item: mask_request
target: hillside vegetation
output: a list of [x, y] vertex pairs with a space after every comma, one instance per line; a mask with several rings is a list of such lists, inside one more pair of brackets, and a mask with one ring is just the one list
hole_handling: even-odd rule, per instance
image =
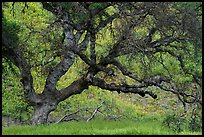
[[[65, 58], [65, 52], [70, 52], [63, 47], [67, 43], [65, 40], [66, 35], [62, 24], [59, 23], [64, 15], [58, 15], [52, 8], [60, 7], [68, 13], [74, 24], [82, 24], [81, 29], [90, 15], [94, 29], [104, 21], [120, 16], [98, 30], [95, 36], [94, 47], [92, 41], [86, 42], [90, 30], [77, 31], [77, 28], [73, 29], [74, 36], [78, 36], [78, 43], [86, 43], [86, 49], [82, 51], [74, 53], [76, 55], [71, 63], [67, 61], [70, 66], [56, 82], [56, 86], [53, 91], [59, 91], [60, 95], [70, 85], [84, 79], [88, 79], [88, 74], [94, 72], [93, 81], [87, 81], [84, 90], [79, 92], [64, 98], [55, 104], [57, 107], [49, 111], [47, 121], [41, 125], [31, 125], [38, 103], [30, 101], [25, 91], [26, 83], [25, 79], [22, 74], [26, 68], [20, 66], [16, 60], [8, 55], [2, 56], [2, 134], [5, 135], [30, 134], [28, 135], [55, 134], [78, 135], [82, 134], [91, 135], [113, 135], [111, 134], [124, 135], [152, 135], [181, 135], [185, 134], [198, 135], [202, 134], [202, 37], [202, 25], [198, 24], [202, 21], [202, 4], [198, 2], [185, 3], [185, 2], [166, 3], [163, 6], [169, 6], [167, 20], [163, 15], [162, 3], [144, 3], [140, 2], [123, 4], [119, 3], [83, 3], [75, 2], [71, 3], [31, 2], [2, 2], [2, 34], [3, 44], [7, 43], [7, 46], [3, 45], [2, 49], [7, 52], [15, 53], [16, 49], [20, 50], [30, 69], [30, 74], [32, 78], [32, 91], [38, 95], [49, 94], [46, 90], [49, 85], [48, 78], [52, 72], [58, 69], [61, 59]], [[93, 17], [84, 9], [79, 9], [80, 5], [85, 7], [88, 5], [87, 9], [93, 12], [104, 9], [104, 12]], [[144, 12], [140, 7], [148, 8], [148, 15], [145, 14], [145, 19], [140, 22], [140, 19], [138, 9]], [[135, 15], [138, 20], [138, 24], [125, 34], [129, 22], [133, 22]], [[108, 57], [111, 53], [116, 62], [108, 64], [101, 61], [103, 58]], [[148, 45], [147, 38], [151, 38], [149, 45], [156, 43], [153, 50]], [[134, 93], [131, 89], [135, 88], [141, 91]], [[109, 75], [109, 69], [114, 71], [114, 75]], [[175, 11], [175, 20], [170, 21]], [[118, 41], [124, 45], [116, 47]], [[137, 16], [130, 12], [136, 10]], [[103, 85], [96, 80], [102, 79]], [[140, 48], [133, 52], [139, 44]], [[194, 22], [198, 26], [191, 26]], [[179, 23], [184, 24], [182, 29]], [[101, 67], [100, 64], [105, 64], [107, 65]], [[111, 7], [105, 4], [113, 4]], [[92, 62], [96, 65], [94, 69]], [[172, 81], [166, 82], [168, 78]], [[127, 50], [131, 54], [126, 54]], [[122, 88], [122, 92], [117, 90]], [[49, 99], [54, 102], [54, 98]], [[127, 38], [121, 39], [126, 36], [127, 34]]]

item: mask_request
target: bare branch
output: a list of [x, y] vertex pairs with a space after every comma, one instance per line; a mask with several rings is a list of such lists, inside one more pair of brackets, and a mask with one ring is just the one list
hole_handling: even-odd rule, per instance
[[87, 119], [87, 122], [91, 120], [93, 118], [94, 118], [95, 115], [98, 111], [101, 106], [102, 108], [102, 104], [103, 105], [105, 101], [102, 101], [100, 105], [96, 107], [93, 113], [90, 118]]
[[76, 48], [75, 38], [73, 32], [73, 28], [67, 24], [67, 25], [64, 26], [65, 28], [66, 43], [65, 47], [66, 47], [64, 52], [64, 56], [58, 65], [51, 69], [46, 80], [46, 86], [45, 88], [52, 90], [56, 88], [56, 84], [60, 77], [64, 75], [72, 65], [74, 61], [75, 57], [74, 51], [69, 50], [75, 46]]
[[137, 77], [131, 72], [126, 69], [125, 70], [125, 66], [124, 68], [123, 65], [121, 63], [114, 59], [112, 62], [113, 65], [117, 66], [120, 71], [121, 71], [123, 75], [129, 76], [131, 78], [136, 80], [140, 82], [142, 82], [142, 79], [141, 79]]
[[117, 91], [119, 94], [120, 92], [127, 93], [131, 93], [138, 94], [143, 97], [146, 95], [144, 94], [149, 94], [152, 98], [156, 99], [157, 97], [157, 95], [156, 95], [150, 91], [145, 91], [138, 88], [132, 87], [128, 87], [125, 85], [117, 85], [113, 83], [109, 84], [107, 84], [104, 80], [97, 78], [93, 78], [93, 82], [92, 84], [93, 86], [97, 86], [103, 89], [105, 89], [111, 91]]
[[24, 89], [25, 96], [27, 100], [28, 100], [31, 105], [33, 105], [37, 102], [40, 102], [40, 96], [37, 94], [36, 93], [33, 87], [33, 78], [31, 74], [31, 70], [30, 66], [23, 55], [23, 54], [20, 50], [16, 49], [8, 48], [3, 47], [2, 50], [3, 56], [7, 58], [17, 66], [21, 72], [22, 77], [21, 81], [23, 85]]
[[79, 94], [83, 91], [85, 90], [83, 89], [88, 89], [89, 83], [88, 79], [86, 77], [82, 77], [78, 79], [72, 83], [67, 87], [63, 89], [62, 88], [59, 92], [61, 93], [59, 99], [59, 101], [62, 101], [66, 99], [72, 95]]
[[76, 48], [72, 50], [74, 51], [74, 53], [78, 55], [86, 64], [90, 66], [90, 68], [92, 68], [95, 72], [94, 71], [95, 75], [98, 71], [102, 71], [108, 74], [109, 75], [114, 75], [113, 72], [113, 70], [109, 68], [106, 68], [104, 65], [98, 64], [95, 63], [94, 60], [90, 60], [89, 58]]
[[146, 14], [142, 15], [137, 19], [139, 20], [131, 20], [125, 28], [123, 32], [122, 33], [122, 34], [117, 41], [113, 46], [111, 50], [109, 51], [109, 55], [107, 55], [111, 58], [114, 58], [119, 56], [128, 54], [138, 52], [136, 51], [140, 50], [140, 47], [141, 45], [137, 43], [137, 40], [131, 40], [134, 41], [130, 43], [129, 41], [127, 44], [127, 42], [129, 39], [129, 34], [131, 34], [131, 30], [136, 26], [140, 24], [145, 19], [148, 14], [147, 12]]
[[91, 36], [90, 43], [91, 41], [90, 46], [90, 58], [94, 63], [95, 65], [96, 63], [96, 59], [95, 48], [95, 44], [96, 38], [95, 33], [91, 33]]
[[79, 109], [76, 111], [65, 115], [56, 122], [55, 124], [59, 123], [65, 119], [65, 118], [77, 113], [83, 109]]

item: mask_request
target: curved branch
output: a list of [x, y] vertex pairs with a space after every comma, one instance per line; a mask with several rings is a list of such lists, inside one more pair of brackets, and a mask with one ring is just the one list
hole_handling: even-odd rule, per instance
[[[31, 105], [33, 105], [37, 102], [40, 102], [40, 96], [37, 94], [36, 93], [33, 87], [33, 79], [31, 74], [31, 70], [30, 66], [23, 55], [23, 53], [19, 50], [17, 49], [7, 48], [3, 46], [2, 50], [3, 56], [7, 58], [17, 66], [21, 72], [22, 77], [21, 81], [23, 85], [24, 89], [24, 93], [27, 100]], [[4, 46], [4, 43], [3, 44]]]
[[131, 78], [137, 81], [142, 82], [142, 79], [141, 79], [137, 77], [131, 72], [126, 69], [121, 63], [114, 59], [113, 58], [112, 64], [118, 67], [118, 68], [122, 73], [122, 74]]
[[150, 91], [145, 91], [140, 89], [136, 87], [129, 87], [125, 85], [117, 85], [113, 83], [109, 84], [107, 84], [104, 80], [97, 78], [93, 78], [92, 86], [93, 84], [93, 86], [97, 86], [103, 89], [105, 89], [111, 91], [117, 91], [119, 94], [120, 92], [127, 93], [131, 93], [138, 94], [143, 97], [144, 97], [146, 93], [147, 94], [149, 95], [153, 98], [156, 99], [157, 97], [158, 96]]
[[[72, 50], [74, 51], [73, 52], [79, 56], [86, 64], [90, 66], [90, 68], [94, 69], [92, 70], [99, 72], [97, 71], [102, 71], [108, 74], [109, 75], [114, 75], [113, 72], [113, 70], [109, 68], [107, 68], [103, 65], [99, 63], [100, 64], [96, 64], [94, 60], [91, 60], [84, 54], [76, 48]], [[96, 72], [95, 73], [96, 75]]]
[[61, 94], [59, 97], [59, 101], [62, 101], [66, 99], [72, 95], [79, 94], [85, 90], [83, 89], [88, 89], [89, 83], [90, 82], [86, 79], [88, 78], [82, 77], [80, 78], [79, 79], [75, 81], [67, 87], [59, 91]]

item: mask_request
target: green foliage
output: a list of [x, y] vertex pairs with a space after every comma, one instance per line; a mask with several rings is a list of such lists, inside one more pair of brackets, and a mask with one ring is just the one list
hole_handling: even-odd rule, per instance
[[[13, 8], [11, 1], [9, 4], [8, 2], [8, 7], [3, 9], [4, 16], [5, 16], [7, 20], [11, 22], [11, 21], [17, 23], [20, 28], [21, 29], [17, 32], [19, 40], [19, 45], [21, 45], [21, 49], [24, 53], [26, 57], [27, 58], [28, 58], [31, 65], [35, 65], [40, 63], [43, 61], [45, 62], [50, 59], [50, 54], [46, 54], [44, 50], [49, 50], [51, 45], [50, 42], [52, 40], [59, 41], [59, 37], [57, 38], [56, 39], [55, 35], [59, 35], [60, 32], [56, 34], [56, 30], [51, 33], [44, 33], [49, 30], [48, 25], [53, 18], [53, 17], [50, 13], [40, 7], [43, 6], [39, 3], [34, 2], [36, 3], [31, 2], [27, 3], [28, 7], [28, 8], [25, 9], [25, 12], [22, 12], [22, 11], [24, 7], [24, 3], [18, 2], [15, 3]], [[14, 14], [11, 14], [13, 10]], [[49, 41], [48, 43], [48, 39], [49, 37]]]
[[102, 8], [105, 7], [103, 6], [107, 4], [106, 3], [102, 3], [96, 2], [94, 3], [92, 3], [89, 7], [90, 11], [91, 10]]
[[82, 94], [72, 96], [63, 102], [61, 102], [58, 106], [56, 111], [52, 113], [52, 116], [57, 117], [74, 112], [80, 109], [82, 109], [83, 110], [73, 116], [72, 117], [79, 120], [87, 120], [92, 114], [97, 106], [103, 101], [104, 101], [104, 103], [100, 109], [95, 119], [113, 120], [128, 119], [136, 119], [142, 116], [141, 112], [137, 111], [137, 110], [132, 104], [128, 103], [128, 100], [124, 105], [124, 101], [120, 99], [122, 97], [116, 93], [112, 93], [108, 91], [99, 89], [95, 87], [89, 87], [89, 89], [81, 93]]
[[[49, 12], [43, 9], [40, 3], [28, 2], [28, 8], [24, 9], [25, 4], [16, 2], [14, 8], [15, 12], [12, 15], [12, 3], [7, 3], [7, 7], [3, 8], [2, 29], [2, 33], [6, 38], [10, 38], [13, 40], [8, 42], [8, 46], [15, 47], [20, 43], [22, 49], [31, 66], [35, 66], [39, 64], [44, 66], [32, 67], [32, 74], [34, 81], [34, 88], [38, 94], [43, 91], [46, 77], [48, 71], [51, 67], [56, 65], [60, 61], [60, 57], [57, 58], [48, 65], [44, 65], [48, 61], [53, 59], [52, 57], [58, 49], [64, 50], [61, 44], [62, 38], [62, 27], [58, 24], [52, 24], [55, 17]], [[162, 115], [176, 110], [182, 111], [182, 106], [176, 107], [178, 103], [175, 96], [168, 93], [164, 93], [159, 89], [154, 87], [146, 89], [159, 94], [158, 100], [152, 100], [149, 96], [141, 97], [139, 95], [127, 94], [119, 94], [94, 87], [90, 87], [81, 94], [72, 96], [59, 104], [56, 111], [52, 113], [52, 116], [58, 118], [82, 108], [93, 108], [88, 111], [82, 111], [73, 117], [82, 120], [86, 120], [90, 117], [97, 105], [104, 101], [106, 101], [99, 110], [104, 114], [98, 113], [95, 119], [101, 119], [110, 120], [112, 116], [118, 116], [122, 115], [123, 119], [139, 120], [144, 118], [147, 114]], [[140, 78], [144, 78], [158, 75], [171, 76], [179, 88], [188, 92], [193, 92], [194, 88], [192, 83], [194, 78], [191, 75], [185, 74], [180, 66], [180, 62], [174, 57], [169, 54], [151, 54], [147, 55], [142, 53], [126, 55], [117, 58], [127, 69], [131, 71]], [[27, 120], [31, 118], [32, 110], [25, 101], [23, 97], [23, 91], [22, 86], [19, 81], [20, 77], [19, 69], [13, 67], [9, 68], [9, 62], [3, 62], [3, 66], [4, 70], [2, 76], [2, 115], [9, 116], [19, 119]], [[190, 42], [185, 44], [181, 43], [173, 43], [172, 45], [177, 48], [169, 47], [165, 48], [183, 57], [184, 67], [186, 71], [200, 76], [202, 73], [202, 57], [201, 48]], [[97, 60], [107, 55], [111, 45], [116, 41], [114, 34], [121, 35], [120, 31], [126, 23], [126, 18], [117, 19], [111, 24], [109, 24], [97, 34], [96, 47]], [[73, 65], [65, 75], [61, 77], [57, 84], [57, 89], [62, 89], [66, 87], [82, 75], [85, 74], [88, 67], [81, 59], [77, 58]], [[76, 3], [68, 2], [61, 6], [69, 12], [74, 23], [82, 23], [89, 18], [89, 14], [84, 8], [78, 9]], [[173, 115], [168, 115], [164, 121], [164, 125], [168, 126], [175, 131], [181, 132], [186, 130], [185, 119]], [[134, 29], [133, 36], [138, 40], [146, 37], [149, 27], [154, 25], [151, 17], [147, 17], [147, 21], [142, 25]], [[191, 131], [200, 131], [201, 117], [197, 116], [187, 120]], [[145, 127], [143, 131], [136, 131], [132, 129], [129, 131], [120, 130], [120, 132], [115, 131], [110, 133], [123, 134], [125, 133], [130, 134], [150, 134], [150, 131], [146, 132]], [[120, 85], [122, 73], [114, 67], [118, 80], [111, 77], [104, 77], [107, 82], [114, 82]], [[194, 9], [196, 3], [184, 4], [180, 3], [173, 5], [180, 9]], [[105, 7], [106, 3], [94, 3], [89, 6], [89, 9], [94, 10]], [[116, 11], [113, 7], [106, 10], [107, 14], [101, 18], [104, 20]], [[153, 40], [157, 40], [162, 37], [158, 31], [153, 37]], [[128, 84], [136, 84], [132, 79], [124, 78]], [[97, 16], [92, 20], [97, 24], [101, 19]], [[146, 122], [141, 122], [137, 127], [138, 128]], [[104, 128], [101, 134], [107, 133]], [[154, 120], [153, 127], [157, 124]], [[199, 9], [199, 14], [203, 10]], [[85, 51], [88, 55], [90, 51]], [[23, 8], [26, 12], [22, 12]], [[146, 24], [149, 20], [150, 24]], [[53, 26], [49, 27], [51, 23]], [[155, 133], [153, 129], [151, 132]], [[98, 76], [104, 76], [102, 74]], [[77, 132], [75, 129], [73, 132]]]
[[169, 116], [168, 114], [164, 120], [163, 119], [163, 124], [164, 126], [169, 128], [175, 132], [181, 132], [189, 130], [189, 131], [194, 132], [201, 132], [202, 130], [202, 128], [200, 118], [196, 117], [198, 116], [188, 117], [186, 116], [182, 117], [175, 114], [169, 114]]
[[192, 111], [189, 122], [189, 127], [190, 131], [194, 132], [199, 131], [203, 130], [202, 129], [202, 108], [201, 110], [202, 106], [200, 104], [196, 104], [196, 102], [192, 107]]
[[201, 125], [202, 122], [200, 117], [196, 115], [194, 116], [192, 116], [189, 122], [189, 127], [190, 131], [195, 132], [200, 132], [202, 129], [202, 123]]
[[163, 124], [164, 126], [168, 127], [174, 131], [175, 132], [182, 132], [184, 129], [186, 125], [186, 119], [182, 117], [176, 116], [174, 113], [173, 115], [171, 114], [169, 115], [164, 119]]
[[86, 20], [88, 19], [89, 15], [87, 11], [81, 7], [80, 9], [77, 4], [72, 2], [68, 2], [64, 4], [65, 9], [68, 11], [71, 18], [74, 23], [81, 23]]
[[174, 8], [186, 10], [199, 10], [202, 8], [200, 6], [200, 9], [198, 9], [198, 6], [201, 5], [201, 2], [177, 2], [172, 4]]
[[[4, 72], [2, 75], [2, 109], [3, 107], [2, 114], [4, 116], [8, 116], [16, 119], [21, 121], [25, 121], [30, 120], [30, 119], [32, 115], [32, 110], [29, 106], [25, 100], [23, 91], [22, 87], [20, 83], [20, 76], [19, 71], [12, 63], [10, 67], [6, 62], [3, 61], [2, 65], [4, 66]], [[15, 71], [11, 71], [11, 69], [13, 70]], [[5, 73], [6, 71], [7, 73], [7, 74]]]
[[20, 30], [20, 26], [18, 25], [17, 24], [17, 23], [12, 20], [10, 20], [5, 17], [3, 17], [2, 20], [2, 36], [4, 41], [7, 47], [8, 46], [10, 48], [16, 48], [18, 46], [19, 42], [19, 40], [18, 35], [17, 35]]

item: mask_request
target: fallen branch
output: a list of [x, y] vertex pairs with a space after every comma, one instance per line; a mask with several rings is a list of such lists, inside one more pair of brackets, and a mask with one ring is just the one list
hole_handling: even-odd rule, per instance
[[87, 122], [91, 120], [95, 115], [98, 111], [99, 108], [102, 107], [102, 106], [105, 101], [102, 101], [100, 105], [97, 107], [95, 109], [93, 113], [90, 118], [87, 119]]
[[62, 121], [67, 117], [77, 113], [83, 109], [78, 109], [78, 110], [72, 113], [68, 114], [65, 115], [56, 122], [56, 124]]
[[[56, 124], [59, 123], [65, 120], [64, 119], [74, 114], [77, 114], [79, 112], [83, 110], [85, 110], [88, 111], [89, 109], [95, 109], [95, 111], [94, 111], [95, 113], [92, 114], [92, 116], [87, 120], [87, 122], [92, 119], [97, 111], [101, 113], [103, 113], [98, 110], [100, 108], [105, 101], [102, 101], [101, 104], [97, 108], [81, 108], [75, 111], [76, 111], [65, 115], [56, 122]], [[70, 120], [76, 120], [76, 119], [70, 118], [70, 120], [68, 120], [69, 122]], [[96, 112], [95, 111], [96, 111]], [[66, 121], [67, 121], [67, 120]]]

